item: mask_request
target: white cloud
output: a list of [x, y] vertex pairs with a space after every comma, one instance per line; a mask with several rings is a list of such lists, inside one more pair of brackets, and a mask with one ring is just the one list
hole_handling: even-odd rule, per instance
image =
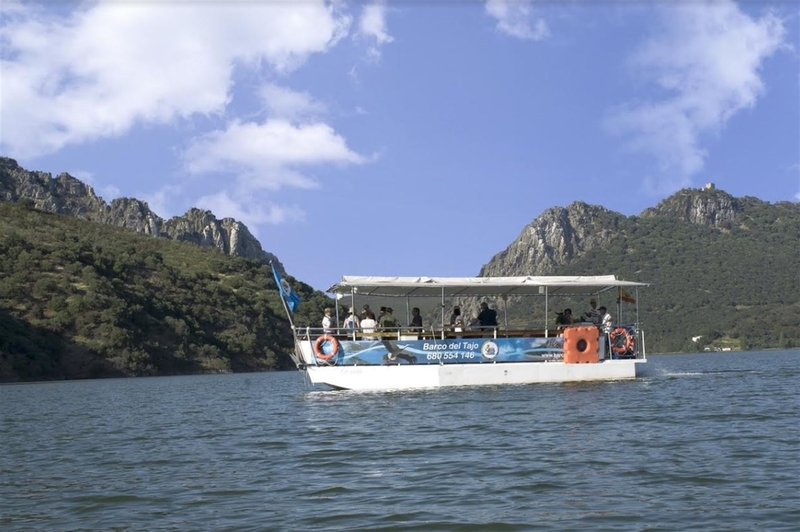
[[[272, 204], [263, 201], [263, 191], [291, 187], [309, 189], [319, 186], [317, 180], [307, 173], [307, 167], [326, 164], [362, 164], [371, 160], [350, 149], [344, 138], [325, 123], [294, 124], [284, 118], [273, 118], [261, 123], [232, 121], [225, 130], [214, 131], [194, 140], [183, 154], [186, 171], [195, 175], [220, 173], [233, 176], [234, 182], [222, 181], [225, 190], [205, 196], [196, 201], [219, 215], [230, 216], [242, 221], [252, 228], [256, 224], [267, 223], [276, 224], [304, 219], [305, 213], [297, 207]], [[298, 94], [278, 89], [282, 102], [291, 102], [278, 107], [295, 111], [307, 109], [310, 99], [294, 97]]]
[[166, 123], [196, 114], [222, 114], [230, 97], [233, 66], [241, 65], [259, 69], [263, 64], [280, 74], [299, 67], [309, 55], [324, 52], [336, 44], [347, 32], [352, 21], [323, 0], [296, 2], [204, 2], [173, 0], [169, 2], [89, 2], [66, 16], [25, 3], [5, 2], [0, 8], [4, 21], [0, 29], [3, 48], [0, 64], [3, 80], [0, 109], [3, 120], [0, 148], [22, 158], [54, 152], [65, 146], [126, 133], [135, 123]]
[[257, 236], [256, 228], [264, 224], [278, 225], [289, 222], [305, 220], [305, 212], [297, 206], [282, 206], [258, 201], [250, 195], [240, 194], [233, 196], [228, 192], [223, 191], [216, 194], [201, 197], [197, 201], [198, 206], [212, 211], [218, 219], [228, 217], [233, 218], [243, 223]]
[[377, 59], [381, 54], [381, 47], [386, 44], [393, 42], [393, 37], [389, 35], [387, 28], [386, 16], [387, 12], [385, 0], [380, 0], [372, 4], [364, 5], [358, 25], [358, 34], [374, 41], [374, 44], [367, 49], [370, 56]]
[[311, 95], [305, 92], [299, 92], [273, 84], [266, 84], [260, 90], [260, 95], [271, 116], [275, 118], [283, 118], [289, 120], [303, 120], [312, 119], [326, 113], [326, 106], [321, 103], [314, 100]]
[[658, 173], [651, 186], [659, 192], [670, 192], [688, 184], [691, 177], [703, 169], [708, 152], [702, 145], [702, 135], [720, 133], [730, 118], [744, 109], [753, 107], [765, 89], [759, 73], [763, 61], [784, 46], [786, 32], [782, 21], [769, 13], [756, 20], [746, 15], [733, 2], [725, 1], [682, 3], [659, 9], [664, 21], [663, 30], [634, 54], [631, 66], [664, 95], [661, 99], [622, 105], [611, 114], [606, 124], [610, 131], [627, 139], [626, 144], [631, 150], [653, 156], [658, 161]]
[[194, 140], [184, 155], [187, 170], [192, 173], [225, 172], [233, 171], [245, 176], [250, 176], [250, 184], [272, 189], [288, 186], [311, 188], [315, 186], [316, 182], [291, 169], [301, 166], [307, 166], [325, 163], [356, 164], [366, 162], [365, 158], [349, 148], [345, 140], [328, 125], [323, 123], [316, 123], [305, 125], [294, 125], [284, 119], [270, 119], [263, 123], [233, 121], [226, 130], [215, 131]]
[[539, 41], [550, 36], [550, 31], [545, 19], [536, 16], [532, 7], [533, 0], [486, 0], [485, 9], [488, 14], [497, 20], [496, 27], [500, 32], [516, 38]]

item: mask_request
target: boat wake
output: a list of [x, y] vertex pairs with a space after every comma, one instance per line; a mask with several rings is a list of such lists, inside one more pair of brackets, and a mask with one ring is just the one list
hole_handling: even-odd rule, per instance
[[682, 371], [669, 369], [650, 367], [645, 367], [642, 376], [648, 378], [669, 378], [696, 377], [719, 375], [737, 375], [758, 373], [760, 370], [752, 369], [741, 369], [719, 370], [710, 369], [704, 370]]

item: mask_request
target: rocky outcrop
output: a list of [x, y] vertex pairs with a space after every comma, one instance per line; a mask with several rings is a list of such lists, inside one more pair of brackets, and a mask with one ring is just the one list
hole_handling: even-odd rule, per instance
[[279, 269], [284, 270], [276, 256], [263, 250], [261, 245], [244, 224], [231, 218], [217, 219], [211, 212], [193, 208], [183, 215], [166, 221], [150, 210], [147, 203], [134, 198], [116, 198], [108, 205], [92, 188], [73, 176], [63, 173], [54, 178], [49, 173], [28, 171], [20, 167], [14, 159], [0, 157], [0, 200], [11, 201], [30, 200], [36, 209], [76, 217], [90, 221], [121, 227], [149, 235], [194, 243], [200, 246], [215, 248], [226, 254], [255, 260], [274, 261]]
[[684, 189], [667, 198], [654, 207], [646, 209], [640, 214], [642, 218], [660, 216], [699, 225], [703, 225], [720, 229], [726, 229], [741, 222], [741, 214], [745, 207], [745, 202], [752, 201], [764, 203], [754, 198], [738, 199], [723, 191], [710, 187], [702, 189]]
[[96, 217], [93, 221], [116, 226], [155, 236], [164, 236], [160, 234], [160, 224], [164, 222], [150, 210], [147, 203], [134, 198], [119, 198], [112, 200], [111, 205], [105, 205], [101, 212], [97, 213]]
[[162, 229], [165, 236], [177, 240], [190, 242], [205, 247], [214, 247], [229, 255], [238, 256], [253, 259], [264, 259], [267, 255], [273, 260], [278, 260], [273, 255], [265, 253], [256, 239], [252, 235], [244, 224], [231, 218], [226, 218], [219, 220], [209, 211], [192, 208], [180, 217], [174, 217], [163, 224]]
[[54, 178], [48, 173], [27, 171], [18, 166], [14, 159], [0, 158], [0, 198], [7, 201], [31, 200], [36, 208], [40, 210], [90, 219], [96, 213], [102, 212], [106, 206], [104, 201], [94, 193], [93, 189], [65, 172]]
[[581, 202], [576, 202], [565, 208], [559, 207], [550, 208], [523, 229], [519, 237], [504, 250], [493, 257], [480, 271], [479, 276], [499, 276], [544, 275], [552, 274], [555, 269], [568, 263], [576, 256], [593, 247], [606, 245], [619, 234], [619, 224], [625, 219], [623, 215], [609, 211], [602, 207], [594, 206]]

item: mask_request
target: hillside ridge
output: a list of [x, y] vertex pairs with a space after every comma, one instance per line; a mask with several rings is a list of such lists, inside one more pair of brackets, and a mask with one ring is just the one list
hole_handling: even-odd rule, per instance
[[274, 263], [283, 272], [283, 266], [274, 254], [263, 250], [260, 242], [254, 237], [245, 224], [232, 218], [217, 219], [211, 211], [191, 207], [185, 214], [165, 220], [151, 210], [147, 202], [135, 198], [123, 197], [113, 199], [110, 204], [97, 195], [92, 187], [65, 172], [53, 177], [51, 173], [25, 170], [13, 159], [0, 156], [0, 199], [13, 202], [30, 201], [36, 209], [127, 229], [152, 236], [190, 242], [203, 247], [214, 248], [227, 255]]

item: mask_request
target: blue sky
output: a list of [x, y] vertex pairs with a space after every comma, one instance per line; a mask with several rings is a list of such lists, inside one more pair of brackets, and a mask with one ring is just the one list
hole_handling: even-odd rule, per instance
[[637, 214], [681, 188], [711, 183], [736, 196], [752, 195], [768, 201], [800, 201], [800, 10], [796, 2], [675, 0], [671, 2], [613, 1], [463, 0], [349, 1], [196, 0], [72, 2], [3, 1], [0, 31], [0, 152], [29, 169], [71, 174], [91, 184], [106, 201], [122, 196], [141, 198], [166, 219], [195, 206], [245, 222], [266, 249], [280, 257], [288, 273], [321, 290], [345, 275], [473, 275], [547, 208], [583, 201], [629, 215]]

